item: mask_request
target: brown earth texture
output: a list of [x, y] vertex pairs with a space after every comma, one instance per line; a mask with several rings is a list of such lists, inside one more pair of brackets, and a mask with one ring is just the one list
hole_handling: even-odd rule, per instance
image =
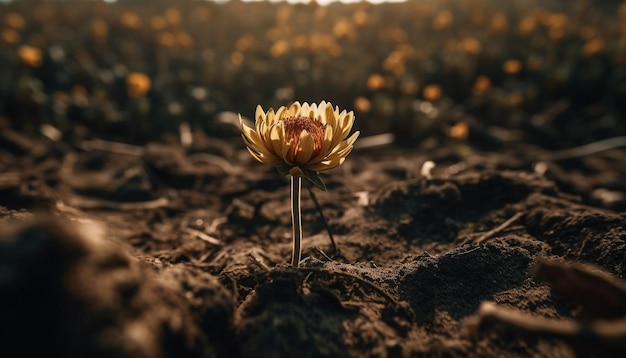
[[[353, 4], [318, 5], [176, 2], [18, 2], [0, 5], [2, 17], [0, 132], [0, 356], [5, 357], [538, 357], [626, 357], [626, 142], [624, 49], [626, 6], [618, 2], [518, 1], [441, 1], [381, 5]], [[355, 112], [360, 138], [343, 165], [322, 174], [327, 191], [302, 183], [303, 259], [299, 268], [289, 266], [292, 244], [289, 180], [250, 157], [241, 139], [237, 113], [251, 119], [255, 107], [325, 99]], [[146, 73], [150, 81], [145, 90], [134, 88], [129, 72]], [[300, 26], [313, 17], [323, 26], [299, 39]], [[158, 35], [167, 31], [180, 43], [173, 49]], [[24, 44], [44, 52], [24, 55]], [[365, 36], [381, 36], [374, 49]]]

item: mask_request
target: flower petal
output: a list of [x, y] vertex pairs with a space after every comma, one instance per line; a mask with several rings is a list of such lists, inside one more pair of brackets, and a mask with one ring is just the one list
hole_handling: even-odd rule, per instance
[[279, 156], [281, 155], [282, 149], [284, 145], [284, 130], [281, 124], [279, 124], [272, 126], [269, 131], [269, 146], [274, 153]]
[[261, 155], [256, 152], [249, 147], [246, 147], [246, 148], [252, 157], [256, 160], [262, 163], [264, 163], [264, 160]]
[[277, 165], [281, 163], [282, 161], [278, 158], [274, 156], [271, 154], [267, 156], [256, 152], [252, 149], [249, 147], [247, 147], [248, 152], [250, 153], [253, 158], [262, 163], [270, 165]]
[[242, 131], [242, 135], [252, 143], [258, 146], [263, 146], [263, 142], [261, 138], [258, 133], [251, 128], [242, 123], [241, 126]]
[[314, 141], [311, 135], [306, 131], [302, 131], [300, 134], [299, 147], [296, 154], [295, 158], [295, 162], [301, 164], [306, 164], [311, 158], [313, 154], [314, 145]]
[[268, 126], [271, 126], [277, 122], [277, 118], [273, 109], [271, 108], [267, 111], [266, 116], [266, 122]]
[[344, 140], [351, 130], [352, 129], [352, 125], [354, 121], [354, 116], [353, 112], [345, 113], [344, 110], [338, 120], [338, 127], [332, 143], [334, 147], [340, 142], [338, 141]]
[[353, 145], [350, 145], [336, 152], [335, 155], [340, 156], [345, 158], [348, 154], [350, 154], [354, 147]]
[[348, 145], [353, 145], [359, 136], [360, 135], [360, 131], [355, 131], [346, 141], [350, 144]]
[[333, 147], [331, 146], [333, 139], [334, 128], [329, 125], [328, 124], [324, 130], [324, 137], [322, 141], [322, 145], [318, 154], [309, 161], [313, 163], [317, 162], [328, 155], [332, 151]]
[[257, 144], [251, 142], [249, 138], [245, 137], [242, 133], [242, 137], [244, 140], [244, 142], [248, 148], [256, 153], [257, 153], [264, 157], [277, 157], [275, 154], [270, 151], [263, 145], [255, 145]]
[[[328, 166], [334, 163], [344, 162], [342, 160], [342, 159], [345, 160], [345, 157], [343, 156], [337, 155], [335, 154], [330, 156], [320, 163], [327, 163], [326, 166]], [[339, 165], [338, 163], [337, 165]]]
[[283, 106], [282, 106], [276, 111], [275, 118], [275, 123], [277, 123], [283, 119], [289, 116], [287, 114], [288, 110], [287, 107]]
[[281, 158], [289, 165], [294, 165], [295, 161], [294, 160], [294, 144], [295, 146], [294, 140], [291, 140], [284, 142], [282, 147], [281, 150]]
[[354, 112], [350, 111], [342, 117], [341, 127], [342, 129], [342, 137], [345, 138], [351, 130], [354, 122]]
[[287, 111], [283, 114], [284, 118], [296, 117], [299, 115], [301, 107], [300, 103], [296, 101], [291, 105]]
[[331, 104], [329, 103], [328, 103], [325, 108], [325, 112], [323, 116], [324, 119], [323, 122], [324, 123], [334, 127], [336, 126], [336, 123], [333, 109]]
[[265, 137], [265, 133], [264, 129], [266, 122], [265, 118], [257, 117], [260, 118], [256, 120], [255, 123], [256, 132], [258, 133], [261, 138], [263, 138]]
[[269, 148], [270, 139], [269, 136], [269, 132], [266, 121], [262, 121], [257, 123], [257, 132], [265, 144], [265, 146]]
[[357, 131], [351, 136], [347, 139], [342, 141], [336, 145], [324, 159], [327, 160], [332, 156], [342, 151], [347, 147], [352, 146], [358, 137], [360, 133], [361, 132]]
[[326, 160], [319, 163], [308, 165], [307, 164], [307, 169], [309, 169], [315, 171], [323, 171], [331, 169], [336, 167], [340, 165], [345, 161], [345, 157], [337, 157], [339, 158], [335, 158], [332, 160]]
[[257, 105], [255, 112], [255, 121], [265, 121], [266, 119], [266, 115], [263, 109], [260, 105]]

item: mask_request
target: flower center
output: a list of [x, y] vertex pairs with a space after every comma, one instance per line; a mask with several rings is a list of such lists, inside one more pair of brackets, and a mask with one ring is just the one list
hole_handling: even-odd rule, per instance
[[294, 158], [302, 149], [300, 145], [300, 136], [303, 131], [307, 131], [312, 138], [314, 144], [312, 157], [315, 157], [321, 151], [324, 137], [324, 130], [326, 125], [320, 122], [307, 117], [303, 117], [290, 117], [283, 120], [285, 131], [285, 140], [288, 142], [293, 139], [294, 147]]

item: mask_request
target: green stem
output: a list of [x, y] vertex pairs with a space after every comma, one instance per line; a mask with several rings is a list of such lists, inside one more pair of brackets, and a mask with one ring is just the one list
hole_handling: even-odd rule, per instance
[[301, 212], [300, 196], [301, 188], [301, 177], [291, 176], [291, 209], [292, 217], [293, 239], [293, 245], [292, 258], [291, 262], [292, 266], [298, 269], [301, 257], [302, 237]]

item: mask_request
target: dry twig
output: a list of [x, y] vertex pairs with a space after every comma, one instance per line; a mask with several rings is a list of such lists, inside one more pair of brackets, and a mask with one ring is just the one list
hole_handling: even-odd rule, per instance
[[586, 318], [556, 320], [514, 310], [500, 306], [492, 302], [483, 302], [476, 316], [468, 320], [467, 325], [475, 336], [492, 326], [504, 327], [523, 335], [529, 334], [544, 337], [558, 338], [568, 343], [581, 355], [606, 356], [626, 356], [626, 283], [594, 266], [541, 259], [533, 267], [534, 272], [549, 281], [556, 292], [581, 305]]
[[519, 219], [523, 214], [522, 212], [517, 212], [517, 213], [497, 227], [485, 233], [474, 242], [477, 244], [479, 244], [488, 239], [489, 239], [508, 227], [509, 226]]
[[191, 228], [184, 228], [183, 230], [194, 237], [204, 241], [210, 244], [218, 246], [222, 246], [223, 244], [221, 241], [201, 231]]
[[346, 272], [336, 271], [331, 271], [323, 270], [318, 268], [306, 267], [301, 267], [297, 270], [301, 271], [315, 273], [324, 274], [328, 276], [340, 276], [350, 278], [370, 288], [378, 293], [396, 306], [401, 306], [401, 304], [393, 297], [382, 288], [378, 286], [372, 282], [360, 277]]

